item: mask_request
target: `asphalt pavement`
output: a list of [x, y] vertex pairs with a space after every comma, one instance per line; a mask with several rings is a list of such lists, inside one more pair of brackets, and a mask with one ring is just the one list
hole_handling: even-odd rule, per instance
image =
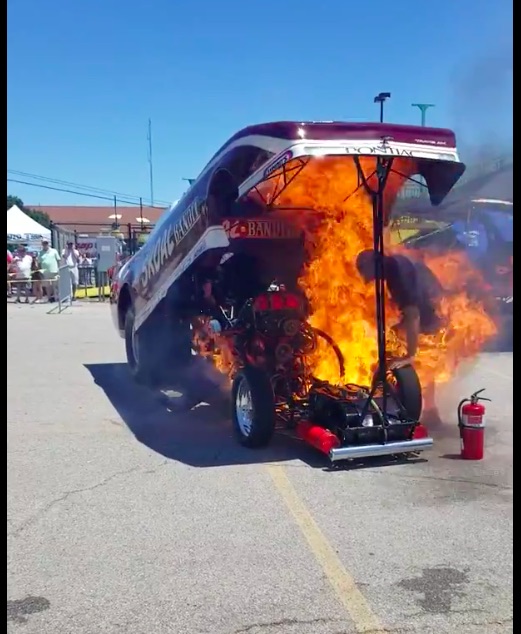
[[[184, 415], [172, 413], [154, 395], [130, 382], [124, 362], [123, 342], [114, 331], [106, 303], [77, 304], [62, 314], [47, 315], [48, 306], [7, 305], [7, 632], [26, 634], [276, 634], [427, 633], [490, 634], [512, 632], [513, 518], [512, 442], [513, 410], [512, 354], [487, 354], [466, 365], [452, 384], [439, 390], [438, 401], [445, 423], [434, 435], [435, 449], [416, 462], [384, 464], [372, 461], [356, 468], [331, 471], [320, 455], [282, 436], [268, 450], [250, 451], [235, 445], [227, 418], [212, 406], [201, 406]], [[484, 386], [489, 396], [486, 459], [481, 462], [461, 462], [455, 412], [459, 399]]]

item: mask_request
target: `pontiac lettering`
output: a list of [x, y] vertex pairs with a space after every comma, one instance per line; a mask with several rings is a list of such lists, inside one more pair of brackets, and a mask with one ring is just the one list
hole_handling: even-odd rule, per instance
[[410, 157], [413, 158], [414, 154], [412, 151], [393, 147], [386, 145], [381, 145], [379, 146], [369, 146], [347, 147], [345, 149], [347, 154], [354, 155], [386, 155]]

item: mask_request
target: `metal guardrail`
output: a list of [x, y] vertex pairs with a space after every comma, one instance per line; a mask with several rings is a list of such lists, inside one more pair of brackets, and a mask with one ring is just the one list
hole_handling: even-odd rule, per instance
[[43, 298], [44, 294], [53, 293], [52, 297], [56, 298], [58, 294], [58, 289], [59, 275], [51, 278], [36, 280], [29, 278], [16, 278], [14, 273], [7, 273], [7, 299], [13, 298], [18, 302], [24, 299], [25, 303], [30, 303], [31, 298], [33, 303]]
[[[46, 279], [35, 280], [31, 278], [27, 279], [16, 279], [16, 273], [7, 273], [7, 299], [24, 301], [27, 297], [27, 303], [32, 303], [45, 297], [49, 300], [48, 294], [52, 293], [56, 302], [63, 292], [60, 295], [60, 275]], [[109, 294], [109, 281], [107, 273], [98, 271], [96, 266], [78, 266], [78, 283], [75, 299], [96, 298], [100, 301], [105, 301]], [[60, 273], [67, 272], [66, 278], [70, 280], [68, 273], [68, 267], [60, 267]], [[65, 301], [65, 295], [61, 298]], [[72, 294], [72, 288], [69, 294]]]
[[[69, 267], [65, 265], [61, 265], [57, 276], [50, 278], [37, 279], [27, 278], [16, 278], [14, 273], [7, 275], [7, 298], [14, 298], [15, 303], [24, 303], [28, 304], [43, 300], [43, 291], [45, 290], [48, 297], [48, 303], [51, 307], [47, 314], [63, 312], [67, 307], [71, 306], [73, 300], [72, 291], [72, 281]], [[13, 295], [13, 285], [16, 291]]]
[[103, 271], [99, 271], [97, 266], [90, 265], [88, 266], [79, 266], [79, 279], [77, 297], [80, 298], [97, 297], [99, 301], [105, 301], [110, 294], [109, 281], [107, 273]]
[[57, 291], [57, 306], [53, 307], [48, 313], [49, 314], [56, 312], [60, 313], [68, 307], [72, 305], [73, 297], [72, 281], [69, 267], [65, 265], [59, 267]]

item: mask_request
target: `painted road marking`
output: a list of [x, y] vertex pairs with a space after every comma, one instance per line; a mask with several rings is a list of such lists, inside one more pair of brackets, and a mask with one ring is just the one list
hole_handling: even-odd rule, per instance
[[322, 532], [304, 503], [296, 491], [282, 466], [278, 465], [265, 465], [275, 485], [309, 545], [310, 549], [323, 570], [339, 599], [349, 614], [358, 632], [362, 633], [383, 634], [387, 631], [380, 622], [356, 584], [353, 578], [343, 565], [334, 549]]

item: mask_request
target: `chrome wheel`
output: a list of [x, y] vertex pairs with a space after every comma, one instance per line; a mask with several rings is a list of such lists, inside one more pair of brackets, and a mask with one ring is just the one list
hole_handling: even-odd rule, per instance
[[238, 387], [235, 402], [237, 422], [241, 432], [245, 437], [249, 436], [251, 432], [253, 423], [253, 416], [254, 412], [253, 407], [253, 401], [251, 391], [247, 381], [244, 377]]

